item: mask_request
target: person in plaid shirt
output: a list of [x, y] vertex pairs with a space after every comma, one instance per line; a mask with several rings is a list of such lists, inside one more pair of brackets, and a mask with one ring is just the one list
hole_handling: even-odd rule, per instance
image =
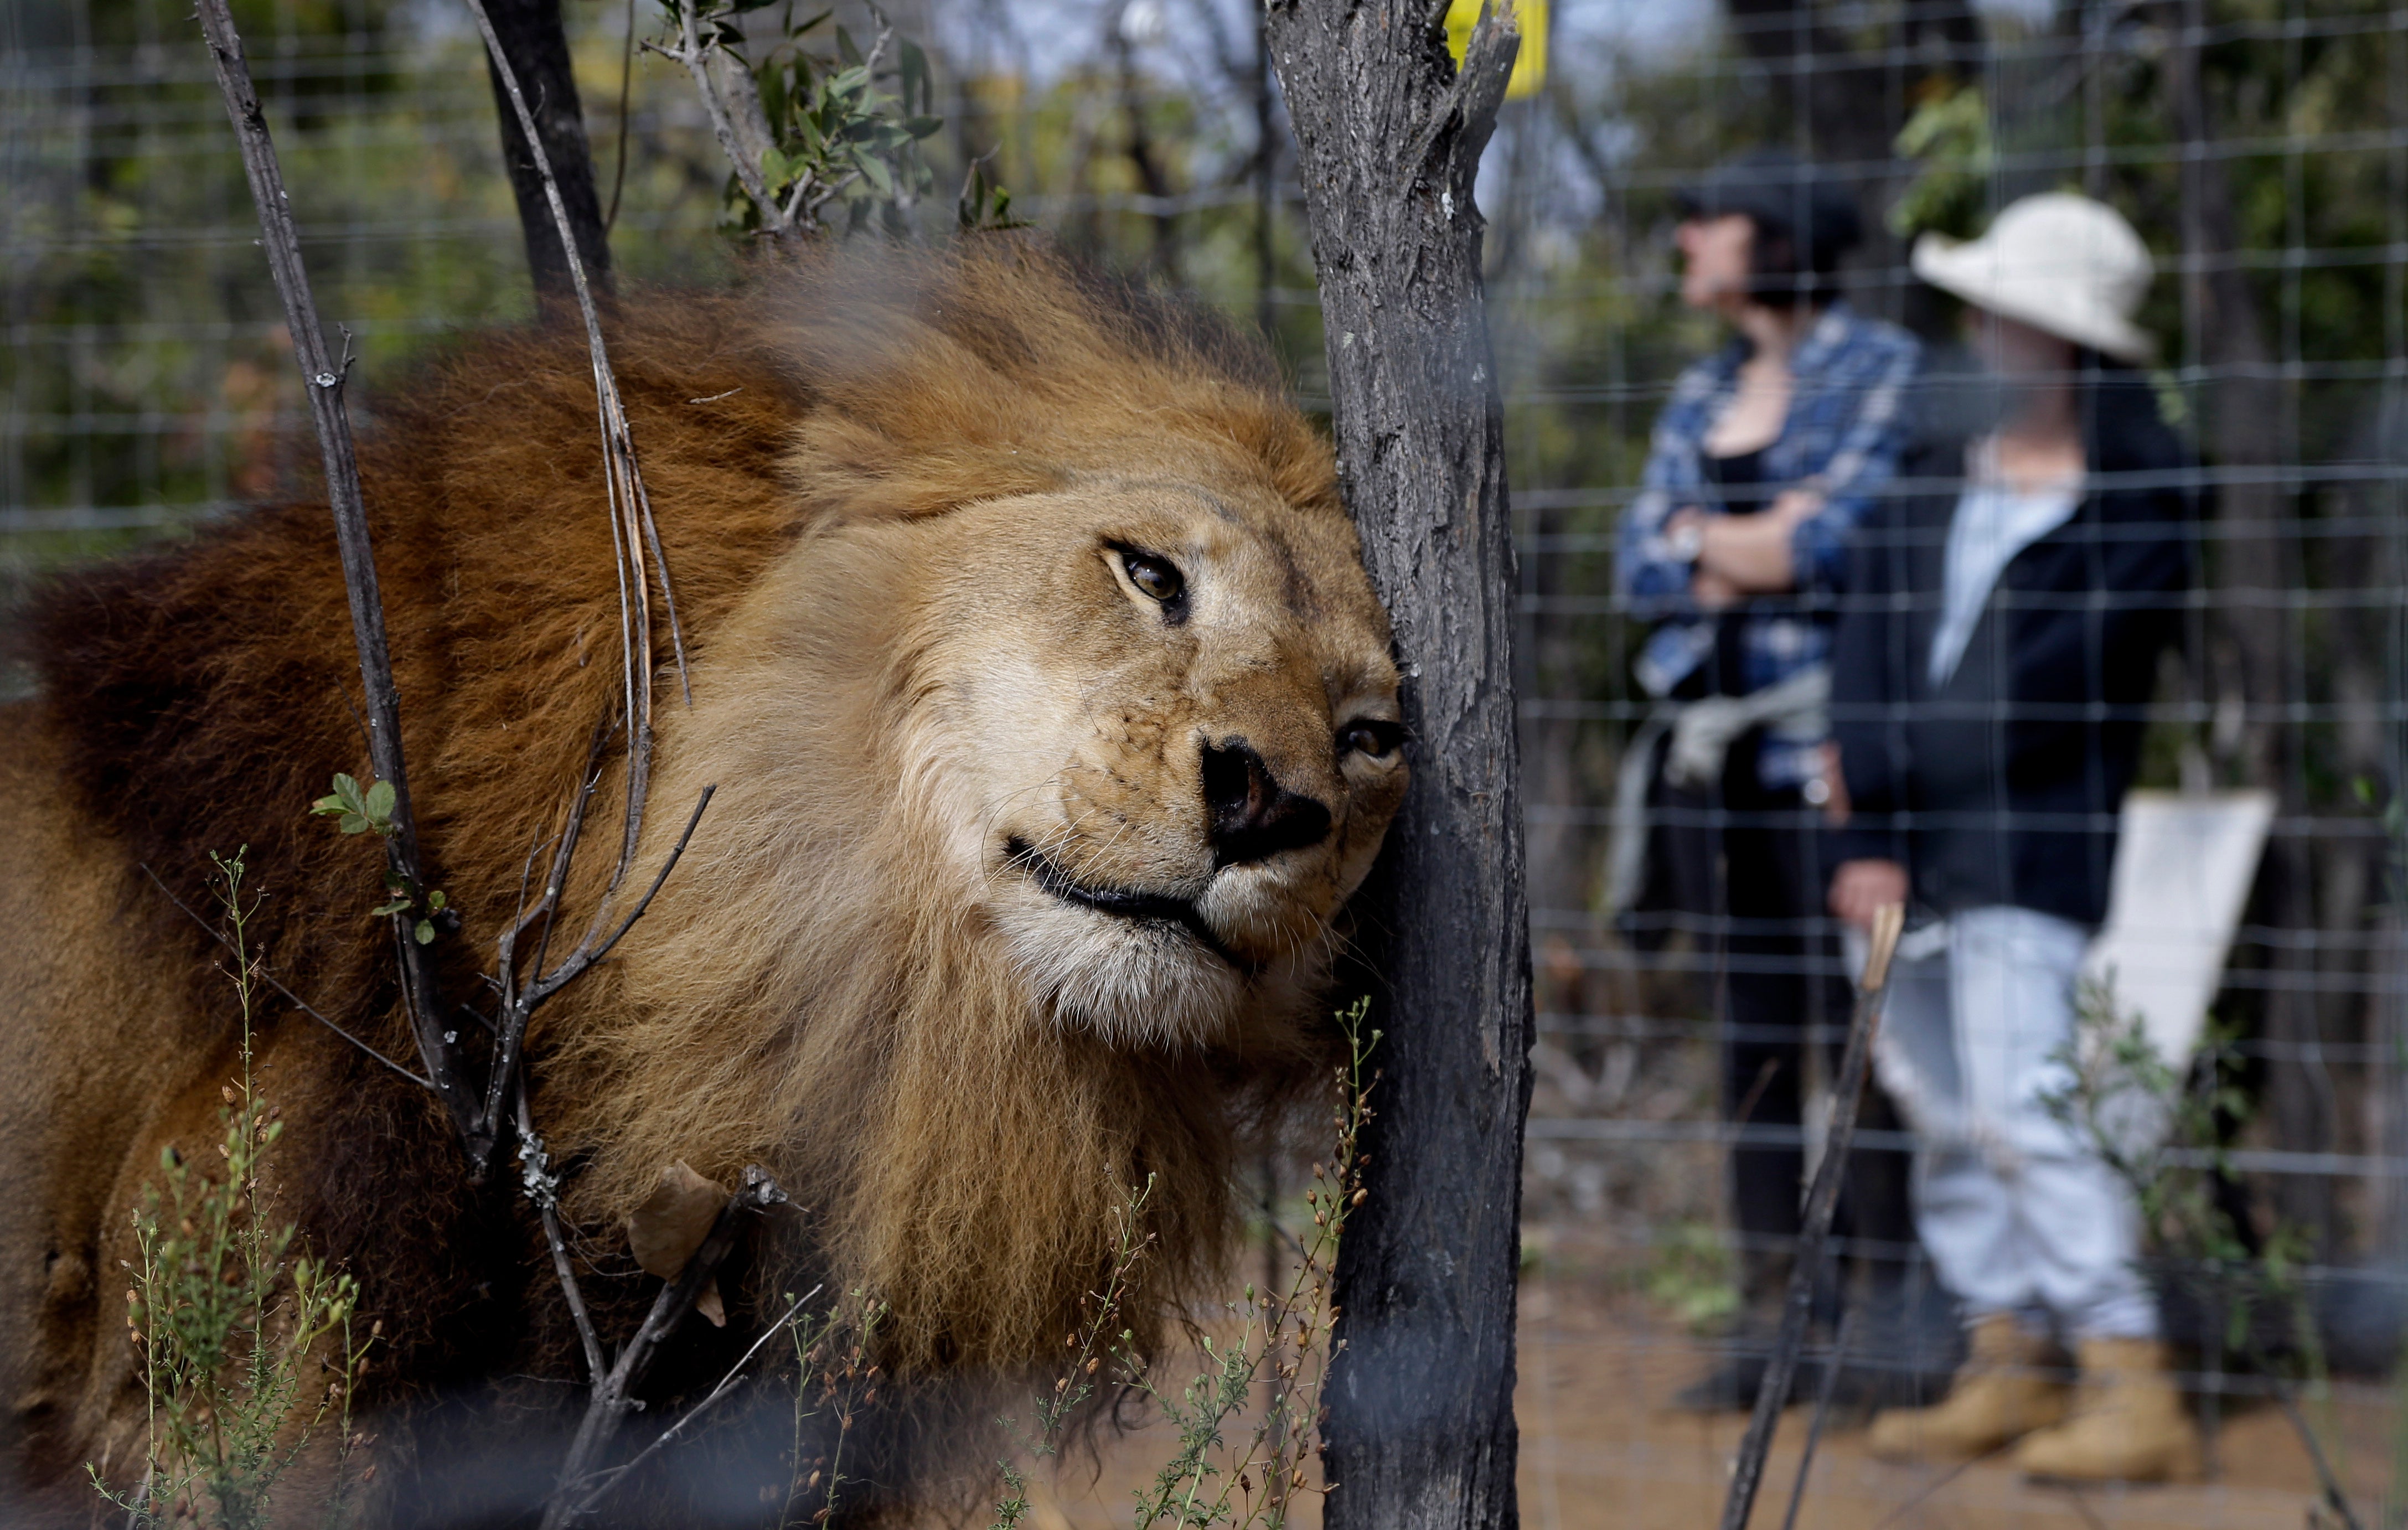
[[[1799, 1140], [1808, 1031], [1842, 1032], [1850, 1008], [1835, 948], [1820, 919], [1826, 876], [1815, 821], [1829, 791], [1824, 776], [1832, 627], [1854, 529], [1893, 474], [1903, 441], [1905, 395], [1920, 363], [1917, 343], [1900, 328], [1856, 314], [1836, 295], [1836, 265], [1861, 234], [1852, 198], [1812, 166], [1781, 152], [1756, 151], [1730, 161], [1682, 194], [1683, 302], [1722, 315], [1736, 332], [1727, 345], [1684, 370], [1656, 422], [1641, 491], [1620, 523], [1617, 581], [1631, 610], [1655, 624], [1635, 665], [1638, 681], [1659, 705], [1626, 758], [1609, 901], [1641, 937], [1686, 927], [1723, 980], [1723, 1116], [1736, 1127], [1770, 1129], [1773, 1141], [1735, 1148], [1729, 1160], [1744, 1312], [1725, 1361], [1678, 1398], [1699, 1410], [1753, 1406], [1797, 1236], [1804, 1161]], [[1870, 1262], [1877, 1288], [1903, 1280], [1914, 1241], [1902, 1154], [1862, 1150], [1851, 1160], [1842, 1233], [1896, 1254]], [[1939, 1352], [1919, 1365], [1856, 1370], [1852, 1393], [1922, 1368], [1944, 1374], [1952, 1355]], [[1873, 1308], [1902, 1322], [1911, 1306], [1885, 1289]], [[1868, 1126], [1891, 1125], [1883, 1101], [1868, 1100]]]

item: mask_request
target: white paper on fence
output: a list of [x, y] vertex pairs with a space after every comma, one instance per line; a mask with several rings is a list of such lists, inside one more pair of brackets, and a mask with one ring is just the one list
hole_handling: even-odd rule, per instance
[[2138, 1011], [2161, 1057], [2179, 1066], [2190, 1056], [2200, 1036], [2275, 813], [2275, 798], [2271, 792], [2184, 793], [2135, 789], [2124, 801], [2107, 922], [2086, 955], [2084, 978], [2112, 984], [2119, 1012]]

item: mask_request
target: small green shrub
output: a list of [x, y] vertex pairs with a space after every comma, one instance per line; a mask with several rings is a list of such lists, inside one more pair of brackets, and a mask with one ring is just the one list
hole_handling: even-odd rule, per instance
[[127, 1322], [148, 1404], [143, 1476], [131, 1492], [116, 1493], [88, 1466], [94, 1487], [137, 1528], [187, 1521], [216, 1530], [247, 1530], [271, 1523], [270, 1502], [284, 1472], [331, 1423], [335, 1429], [336, 1486], [320, 1523], [339, 1526], [346, 1510], [349, 1454], [361, 1441], [351, 1432], [351, 1401], [376, 1331], [355, 1342], [356, 1285], [302, 1250], [293, 1224], [273, 1225], [260, 1171], [265, 1151], [282, 1134], [280, 1111], [257, 1094], [252, 1075], [253, 1002], [259, 965], [246, 932], [260, 898], [245, 891], [243, 854], [229, 858], [212, 854], [213, 882], [241, 1023], [239, 1077], [224, 1085], [216, 1169], [164, 1150], [159, 1175], [133, 1218], [140, 1261], [128, 1265]]

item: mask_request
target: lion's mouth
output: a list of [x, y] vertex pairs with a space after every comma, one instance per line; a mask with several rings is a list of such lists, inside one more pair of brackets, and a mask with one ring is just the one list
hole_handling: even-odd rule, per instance
[[1061, 900], [1126, 920], [1176, 926], [1214, 955], [1242, 974], [1252, 975], [1254, 966], [1230, 951], [1204, 919], [1194, 902], [1168, 894], [1125, 889], [1097, 888], [1082, 884], [1062, 865], [1015, 836], [1006, 842], [1006, 863], [1022, 866], [1041, 890]]

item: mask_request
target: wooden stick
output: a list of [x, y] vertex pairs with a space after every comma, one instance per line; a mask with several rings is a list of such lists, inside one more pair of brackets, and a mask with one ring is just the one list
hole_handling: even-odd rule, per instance
[[[318, 436], [366, 704], [365, 722], [373, 774], [394, 789], [393, 831], [385, 839], [389, 866], [414, 896], [422, 898], [428, 886], [415, 825], [380, 589], [351, 432], [342, 399], [351, 360], [349, 350], [338, 364], [328, 352], [304, 265], [280, 165], [226, 0], [198, 0], [199, 17], [237, 139], [272, 273], [279, 290]], [[437, 961], [432, 949], [410, 938], [408, 911], [391, 916], [399, 948], [404, 998], [426, 1078], [465, 1136], [471, 1132], [479, 1112], [476, 1098], [459, 1075], [457, 1048], [445, 1038]]]
[[1820, 1158], [1804, 1209], [1779, 1333], [1758, 1392], [1720, 1523], [1723, 1530], [1745, 1530], [1773, 1437], [1793, 1380], [1812, 1313], [1814, 1283], [1835, 1212], [1891, 964], [1903, 925], [1904, 907], [1887, 904], [1874, 913], [1867, 963], [1859, 986]]

